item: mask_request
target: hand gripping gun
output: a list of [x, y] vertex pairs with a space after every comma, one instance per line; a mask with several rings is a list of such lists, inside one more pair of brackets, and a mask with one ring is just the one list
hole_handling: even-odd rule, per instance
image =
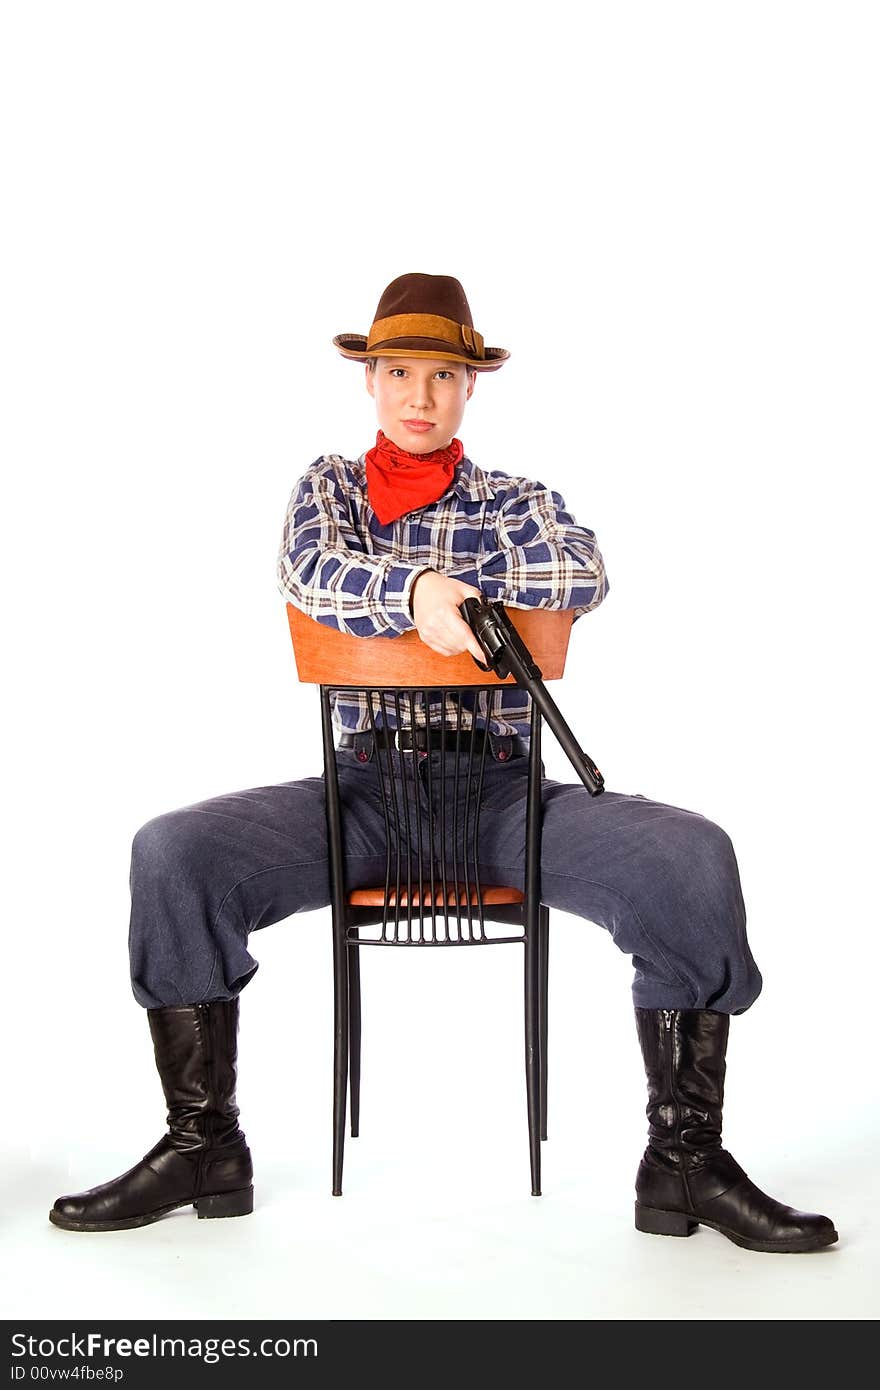
[[475, 664], [485, 671], [493, 670], [502, 680], [510, 674], [530, 694], [537, 704], [543, 717], [557, 738], [581, 780], [593, 796], [599, 796], [604, 790], [603, 776], [593, 761], [580, 747], [567, 723], [547, 690], [542, 678], [542, 673], [507, 614], [502, 602], [468, 597], [460, 604], [460, 611], [486, 652], [489, 664], [485, 665], [474, 658]]

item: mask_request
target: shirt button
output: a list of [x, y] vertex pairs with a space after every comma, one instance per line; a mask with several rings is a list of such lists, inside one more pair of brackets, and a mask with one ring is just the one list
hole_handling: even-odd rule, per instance
[[357, 751], [357, 757], [359, 761], [364, 762], [368, 761], [369, 755], [366, 749], [362, 749]]
[[506, 761], [509, 756], [508, 750], [502, 747], [498, 749], [497, 758], [501, 761]]

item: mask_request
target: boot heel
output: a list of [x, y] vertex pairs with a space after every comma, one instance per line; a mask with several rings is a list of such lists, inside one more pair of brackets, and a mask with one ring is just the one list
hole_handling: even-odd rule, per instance
[[253, 1213], [253, 1186], [246, 1189], [201, 1197], [193, 1201], [199, 1219], [208, 1219], [241, 1216]]
[[669, 1212], [646, 1207], [636, 1201], [635, 1208], [635, 1225], [637, 1230], [646, 1233], [682, 1237], [690, 1236], [695, 1232], [699, 1223], [684, 1213]]

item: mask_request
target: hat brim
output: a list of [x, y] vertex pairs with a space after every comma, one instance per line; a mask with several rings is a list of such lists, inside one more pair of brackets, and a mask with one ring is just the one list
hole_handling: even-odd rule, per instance
[[366, 361], [373, 356], [406, 357], [424, 357], [465, 363], [478, 371], [495, 371], [509, 358], [510, 353], [503, 348], [485, 347], [485, 359], [479, 360], [454, 351], [446, 341], [421, 338], [400, 338], [389, 340], [388, 344], [378, 344], [368, 352], [366, 348], [367, 339], [364, 335], [350, 334], [338, 334], [331, 340], [341, 355], [351, 360]]

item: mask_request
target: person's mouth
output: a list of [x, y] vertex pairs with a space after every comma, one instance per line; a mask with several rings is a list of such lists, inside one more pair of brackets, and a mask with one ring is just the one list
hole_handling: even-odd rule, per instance
[[419, 419], [409, 419], [402, 422], [408, 429], [421, 433], [426, 432], [434, 427], [432, 422]]

